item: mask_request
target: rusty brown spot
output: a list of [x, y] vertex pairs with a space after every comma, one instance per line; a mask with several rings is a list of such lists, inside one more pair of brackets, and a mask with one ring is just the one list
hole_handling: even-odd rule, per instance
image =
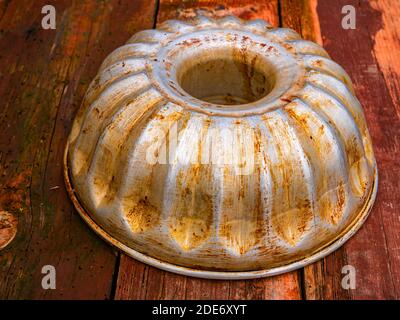
[[12, 241], [14, 239], [17, 232], [17, 228], [18, 220], [14, 215], [6, 211], [0, 211], [0, 250], [1, 250], [8, 246]]
[[344, 184], [341, 180], [337, 188], [323, 195], [319, 201], [320, 211], [321, 218], [327, 222], [331, 223], [332, 225], [336, 225], [340, 219], [343, 215], [345, 209], [346, 197]]
[[187, 170], [180, 171], [177, 176], [176, 187], [179, 195], [179, 200], [170, 213], [169, 228], [172, 236], [184, 251], [190, 250], [199, 246], [207, 239], [211, 236], [212, 229], [213, 207], [214, 203], [211, 195], [212, 190], [210, 185], [201, 185], [199, 182], [200, 176], [204, 175], [209, 177], [212, 169], [208, 166], [198, 165], [193, 165]]
[[281, 101], [289, 103], [293, 100], [286, 98], [280, 98]]
[[314, 66], [318, 67], [322, 67], [323, 65], [323, 61], [319, 59], [314, 62]]
[[131, 208], [126, 214], [127, 219], [131, 227], [134, 232], [142, 232], [151, 228], [158, 224], [160, 215], [159, 210], [155, 206], [151, 204], [147, 196], [144, 197], [134, 204], [129, 205]]
[[332, 216], [332, 223], [336, 224], [339, 220], [343, 214], [344, 209], [345, 205], [345, 190], [344, 186], [342, 182], [340, 182], [340, 183], [337, 190], [337, 200], [335, 208], [333, 209]]
[[201, 44], [201, 40], [197, 38], [192, 38], [188, 40], [185, 40], [177, 44], [177, 45], [187, 47], [189, 47], [193, 45], [197, 45]]

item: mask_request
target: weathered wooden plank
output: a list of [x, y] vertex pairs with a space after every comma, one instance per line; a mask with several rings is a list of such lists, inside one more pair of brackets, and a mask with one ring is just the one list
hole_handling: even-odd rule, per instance
[[[155, 7], [154, 2], [144, 1], [40, 1], [20, 1], [3, 2], [0, 23], [0, 105], [0, 209], [13, 213], [19, 220], [17, 238], [4, 250], [0, 252], [0, 298], [26, 299], [31, 298], [86, 298], [97, 299], [110, 298], [116, 256], [113, 250], [86, 227], [73, 208], [66, 193], [62, 177], [62, 164], [63, 150], [73, 117], [87, 87], [105, 56], [115, 48], [128, 39], [130, 34], [140, 29], [152, 27]], [[42, 30], [41, 25], [41, 9], [44, 4], [53, 4], [57, 11], [57, 30]], [[41, 286], [41, 269], [43, 265], [53, 265], [57, 272], [57, 290], [43, 290]]]
[[295, 30], [305, 39], [310, 40], [322, 45], [322, 42], [318, 17], [316, 12], [317, 0], [310, 0], [306, 1], [300, 0], [280, 0], [280, 13], [282, 24], [282, 26], [291, 28]]
[[[397, 125], [386, 134], [394, 133], [390, 140], [386, 142], [386, 147], [394, 153], [387, 158], [383, 149], [379, 153], [379, 158], [382, 163], [380, 175], [381, 182], [380, 199], [379, 207], [382, 215], [382, 226], [385, 233], [385, 239], [387, 246], [387, 250], [390, 260], [389, 268], [392, 273], [392, 278], [396, 299], [400, 298], [400, 234], [398, 231], [400, 227], [400, 220], [397, 215], [400, 211], [399, 190], [399, 171], [398, 157], [400, 153], [399, 147], [400, 95], [400, 33], [399, 29], [400, 3], [397, 1], [379, 0], [381, 1], [370, 1], [371, 9], [376, 16], [380, 17], [380, 30], [375, 33], [373, 37], [373, 43], [374, 55], [377, 62], [378, 69], [385, 80], [385, 84], [393, 103], [392, 106], [396, 109], [387, 116], [393, 116], [395, 111], [397, 117], [394, 121]], [[371, 34], [373, 30], [374, 26], [368, 25]]]
[[275, 26], [279, 26], [278, 5], [278, 0], [263, 1], [241, 0], [231, 0], [220, 2], [222, 1], [209, 0], [187, 1], [179, 1], [175, 0], [171, 1], [161, 0], [160, 3], [157, 19], [157, 23], [159, 23], [169, 19], [189, 19], [195, 17], [198, 12], [204, 15], [212, 17], [221, 17], [229, 15], [234, 15], [244, 19], [254, 19], [258, 18], [266, 20]]
[[[324, 46], [334, 59], [345, 68], [353, 80], [357, 95], [364, 108], [369, 128], [374, 144], [380, 179], [377, 199], [370, 216], [363, 228], [341, 249], [319, 262], [304, 269], [305, 294], [308, 299], [387, 299], [399, 297], [399, 240], [399, 201], [398, 185], [399, 167], [398, 163], [399, 147], [398, 135], [400, 127], [398, 94], [400, 66], [398, 62], [399, 38], [398, 30], [393, 25], [400, 12], [397, 3], [393, 8], [393, 2], [385, 1], [337, 1], [333, 2], [321, 1], [296, 1], [282, 0], [282, 17], [284, 24], [295, 28], [304, 35], [310, 34], [309, 29], [319, 25]], [[342, 6], [351, 4], [356, 8], [356, 30], [346, 30], [342, 28]], [[342, 269], [346, 265], [353, 265], [356, 270], [356, 290], [346, 290], [341, 287]]]
[[[177, 275], [146, 266], [122, 254], [116, 294], [116, 298], [121, 299], [249, 299], [301, 299], [301, 293], [298, 272], [293, 272], [277, 277], [247, 281], [218, 281], [199, 279]], [[222, 4], [217, 1], [160, 1], [157, 24], [169, 19], [186, 19], [194, 17], [198, 11], [209, 17], [220, 17], [233, 14], [245, 19], [263, 18], [276, 26], [279, 26], [278, 1], [247, 1], [226, 1]]]

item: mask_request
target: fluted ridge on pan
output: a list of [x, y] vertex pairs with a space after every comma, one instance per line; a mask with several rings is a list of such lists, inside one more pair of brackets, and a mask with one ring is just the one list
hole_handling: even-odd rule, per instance
[[297, 133], [301, 145], [313, 169], [314, 177], [313, 184], [316, 190], [314, 215], [319, 217], [327, 223], [336, 225], [345, 214], [348, 199], [347, 176], [346, 174], [347, 170], [346, 161], [340, 139], [327, 120], [317, 112], [314, 111], [308, 104], [296, 99], [285, 107], [285, 111], [289, 117], [291, 125]]
[[367, 127], [365, 117], [360, 103], [354, 93], [354, 90], [351, 81], [346, 73], [342, 68], [332, 61], [326, 61], [322, 59], [315, 59], [315, 56], [304, 56], [303, 60], [310, 70], [307, 74], [307, 80], [306, 84], [308, 84], [303, 91], [312, 91], [323, 92], [342, 105], [351, 115], [357, 127], [360, 131], [362, 144], [369, 162], [373, 165], [373, 157], [374, 159], [371, 143], [371, 141]]
[[118, 62], [99, 72], [91, 83], [86, 93], [82, 104], [75, 118], [69, 138], [69, 140], [72, 144], [76, 139], [81, 129], [82, 123], [84, 120], [91, 104], [95, 102], [105, 90], [117, 82], [145, 71], [145, 59], [129, 59], [124, 61]]
[[188, 250], [193, 249], [201, 245], [210, 238], [214, 223], [214, 198], [215, 190], [213, 184], [213, 169], [211, 164], [202, 165], [202, 142], [207, 132], [210, 121], [208, 117], [201, 115], [192, 115], [183, 125], [178, 133], [180, 136], [175, 150], [171, 157], [172, 164], [168, 172], [166, 183], [167, 187], [165, 197], [169, 199], [165, 207], [166, 221], [166, 226], [175, 242], [184, 250]]
[[[120, 169], [123, 173], [124, 179], [121, 180], [121, 184], [116, 197], [120, 199], [119, 209], [127, 220], [131, 229], [135, 233], [141, 233], [160, 225], [160, 222], [163, 216], [164, 204], [164, 193], [166, 186], [165, 180], [167, 173], [167, 167], [159, 163], [161, 159], [167, 159], [168, 155], [165, 147], [169, 134], [177, 128], [179, 122], [185, 123], [189, 117], [189, 113], [184, 111], [181, 107], [168, 102], [157, 111], [149, 120], [135, 139], [131, 138], [128, 139], [128, 146], [124, 152], [123, 160]], [[143, 157], [146, 157], [147, 161], [143, 161]]]
[[89, 165], [87, 183], [93, 186], [91, 196], [95, 205], [105, 201], [112, 201], [117, 188], [113, 188], [117, 179], [120, 180], [118, 174], [118, 157], [120, 151], [124, 146], [128, 137], [133, 134], [132, 131], [136, 128], [151, 115], [157, 107], [165, 102], [162, 96], [154, 89], [150, 89], [122, 107], [114, 116], [110, 124], [105, 127], [98, 140]]
[[330, 125], [337, 133], [338, 141], [343, 147], [346, 156], [347, 168], [347, 172], [350, 176], [350, 184], [352, 192], [356, 197], [365, 196], [366, 191], [372, 182], [369, 177], [374, 165], [369, 159], [373, 157], [372, 149], [368, 140], [364, 133], [359, 130], [358, 123], [353, 114], [343, 103], [340, 99], [330, 92], [328, 92], [321, 88], [312, 85], [308, 85], [302, 91], [300, 98], [312, 107], [316, 111], [321, 112], [328, 120]]
[[112, 118], [112, 115], [120, 109], [124, 104], [128, 104], [133, 100], [141, 93], [151, 88], [148, 78], [145, 74], [138, 74], [138, 75], [120, 80], [103, 91], [98, 97], [85, 111], [83, 118], [80, 122], [80, 128], [76, 129], [81, 131], [76, 137], [75, 141], [71, 142], [72, 160], [72, 172], [75, 174], [82, 174], [83, 170], [87, 170], [89, 164], [89, 160], [97, 140], [99, 134]]
[[330, 59], [314, 54], [304, 54], [302, 57], [303, 63], [304, 61], [305, 66], [311, 70], [321, 72], [333, 77], [344, 83], [354, 96], [354, 89], [350, 78], [346, 72], [341, 66]]
[[269, 175], [260, 164], [261, 158], [261, 147], [259, 130], [256, 125], [245, 119], [241, 120], [225, 119], [218, 119], [214, 125], [214, 129], [220, 127], [231, 128], [232, 139], [226, 136], [223, 131], [216, 130], [211, 138], [216, 149], [220, 151], [221, 157], [233, 160], [226, 165], [215, 168], [216, 179], [219, 186], [216, 205], [217, 238], [223, 247], [233, 254], [238, 256], [248, 254], [261, 246], [267, 235], [266, 217], [269, 211], [269, 205], [265, 199], [268, 188]]
[[273, 193], [271, 219], [271, 224], [276, 234], [292, 246], [295, 246], [308, 232], [313, 225], [314, 213], [314, 203], [315, 201], [313, 176], [309, 161], [304, 151], [297, 135], [288, 121], [287, 115], [280, 111], [276, 111], [273, 116], [262, 116], [263, 123], [270, 137], [267, 154], [269, 158], [270, 166], [270, 172], [273, 182]]

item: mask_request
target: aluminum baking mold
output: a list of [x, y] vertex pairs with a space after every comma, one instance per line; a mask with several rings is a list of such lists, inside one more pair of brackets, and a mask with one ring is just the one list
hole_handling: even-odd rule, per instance
[[200, 16], [191, 21], [170, 20], [162, 23], [158, 29], [141, 31], [107, 57], [89, 88], [71, 129], [64, 157], [66, 186], [75, 206], [82, 217], [99, 235], [135, 259], [169, 271], [198, 277], [222, 279], [244, 279], [274, 275], [302, 267], [323, 257], [339, 247], [358, 230], [365, 220], [375, 199], [378, 175], [371, 142], [362, 108], [354, 93], [351, 81], [345, 71], [333, 61], [321, 46], [303, 39], [292, 29], [276, 28], [261, 20], [244, 21], [232, 16], [216, 20]]

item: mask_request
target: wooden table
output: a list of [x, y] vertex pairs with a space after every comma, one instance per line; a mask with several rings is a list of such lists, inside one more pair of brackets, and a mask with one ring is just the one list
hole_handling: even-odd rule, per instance
[[[258, 1], [240, 1], [112, 0], [108, 1], [90, 0], [0, 0], [0, 210], [13, 214], [18, 220], [17, 235], [13, 242], [0, 252], [0, 298], [7, 299], [301, 299], [400, 299], [400, 207], [399, 203], [400, 63], [400, 2], [387, 0], [371, 1], [284, 0]], [[326, 258], [303, 269], [271, 278], [245, 281], [211, 281], [176, 275], [147, 266], [117, 252], [94, 234], [76, 213], [65, 190], [62, 175], [62, 160], [65, 142], [73, 119], [88, 86], [104, 58], [137, 31], [155, 27], [165, 19], [193, 17], [199, 7], [206, 15], [219, 16], [233, 14], [245, 19], [264, 18], [274, 25], [294, 28], [306, 38], [322, 43], [334, 60], [345, 68], [353, 80], [357, 94], [365, 110], [368, 125], [373, 139], [380, 177], [378, 196], [370, 216], [360, 231], [340, 249]], [[55, 30], [43, 30], [41, 8], [48, 3], [54, 5], [57, 11], [57, 26]], [[57, 289], [42, 290], [43, 265], [53, 265], [57, 272]], [[356, 268], [356, 290], [346, 290], [341, 287], [342, 269], [347, 264]], [[350, 4], [356, 8], [356, 30], [342, 28], [342, 6]]]

